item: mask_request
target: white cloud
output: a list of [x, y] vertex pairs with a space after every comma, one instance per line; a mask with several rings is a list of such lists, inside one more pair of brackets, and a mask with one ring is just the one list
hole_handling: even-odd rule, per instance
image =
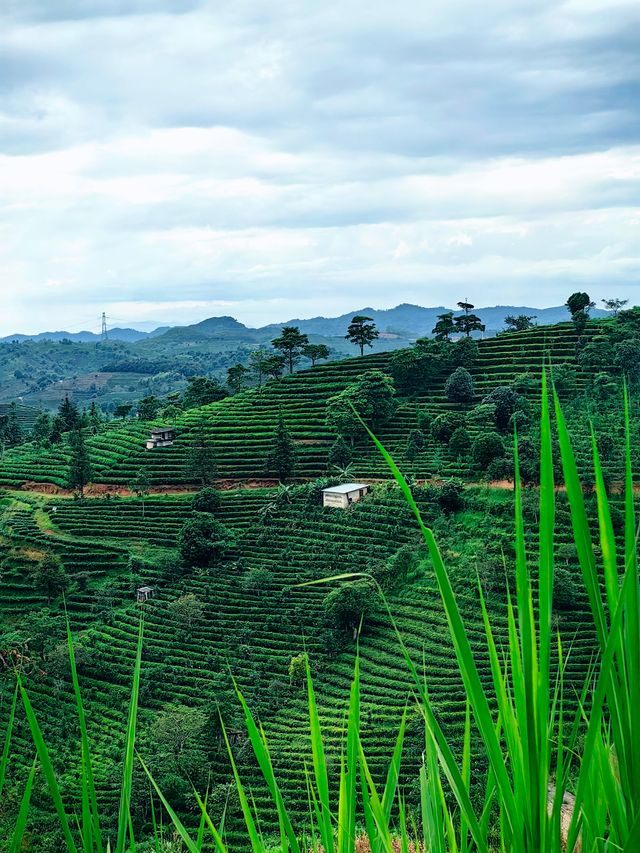
[[306, 313], [333, 313], [368, 303], [446, 302], [457, 287], [477, 302], [563, 301], [574, 282], [594, 290], [612, 287], [631, 298], [638, 283], [637, 200], [640, 196], [640, 139], [636, 117], [640, 72], [635, 37], [640, 22], [636, 3], [568, 2], [472, 2], [371, 4], [350, 0], [338, 6], [283, 0], [226, 4], [98, 0], [80, 6], [67, 0], [12, 5], [0, 22], [0, 288], [12, 298], [0, 321], [0, 332], [68, 325], [106, 310], [126, 320], [198, 320], [207, 312], [232, 313], [249, 322], [266, 322]]

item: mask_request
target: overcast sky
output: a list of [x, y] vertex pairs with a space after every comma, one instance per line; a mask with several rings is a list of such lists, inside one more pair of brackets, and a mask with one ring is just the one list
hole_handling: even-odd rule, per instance
[[392, 2], [263, 0], [3, 0], [0, 23], [0, 332], [95, 328], [104, 309], [112, 325], [193, 321], [228, 313], [250, 325], [406, 302], [450, 306], [463, 296], [478, 304], [561, 304], [573, 289], [587, 289], [595, 299], [615, 295], [640, 303], [640, 3], [611, 0], [524, 2], [513, 0]]

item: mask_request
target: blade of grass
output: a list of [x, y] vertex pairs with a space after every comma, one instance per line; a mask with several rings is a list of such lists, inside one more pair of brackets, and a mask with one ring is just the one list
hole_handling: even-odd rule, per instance
[[22, 843], [27, 823], [36, 769], [36, 765], [37, 757], [34, 758], [21, 800], [21, 803], [14, 830], [8, 848], [8, 853], [19, 853], [23, 848]]
[[0, 796], [2, 795], [8, 762], [10, 746], [15, 718], [15, 713], [17, 704], [18, 692], [18, 684], [16, 681], [12, 702], [10, 708], [9, 718], [6, 729], [2, 754], [0, 758]]
[[48, 785], [59, 821], [64, 839], [70, 853], [77, 853], [77, 849], [71, 833], [69, 822], [64, 807], [60, 791], [52, 765], [47, 747], [26, 691], [18, 677], [19, 689], [30, 729], [42, 771]]
[[66, 633], [72, 681], [81, 736], [82, 769], [83, 779], [83, 835], [85, 850], [90, 853], [95, 845], [99, 853], [104, 850], [99, 815], [86, 721], [83, 703], [79, 685], [72, 636], [68, 616], [65, 609]]
[[125, 755], [118, 821], [118, 829], [116, 847], [116, 853], [125, 853], [126, 838], [129, 824], [129, 818], [133, 773], [140, 679], [143, 638], [143, 619], [141, 614], [139, 624], [137, 646], [133, 677], [132, 688], [129, 706], [125, 748]]

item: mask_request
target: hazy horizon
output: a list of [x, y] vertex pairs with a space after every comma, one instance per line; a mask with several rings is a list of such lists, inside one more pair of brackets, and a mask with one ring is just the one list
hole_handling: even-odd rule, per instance
[[0, 15], [0, 284], [4, 297], [0, 335], [99, 328], [102, 310], [114, 325], [180, 325], [227, 314], [255, 327], [295, 317], [334, 316], [364, 305], [387, 307], [404, 302], [438, 306], [466, 298], [477, 304], [558, 305], [574, 290], [635, 301], [640, 278], [640, 124], [638, 120], [640, 6], [634, 2], [536, 0], [526, 6], [495, 0], [478, 7], [468, 2], [369, 4], [354, 0], [341, 4], [238, 2], [224, 8], [207, 0], [103, 0], [6, 3]]

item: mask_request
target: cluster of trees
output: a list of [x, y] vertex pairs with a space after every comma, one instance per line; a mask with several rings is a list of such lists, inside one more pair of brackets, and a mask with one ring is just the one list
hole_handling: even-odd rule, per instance
[[[252, 352], [249, 357], [248, 367], [239, 363], [227, 369], [227, 386], [235, 394], [255, 383], [260, 387], [264, 379], [278, 379], [287, 371], [290, 375], [302, 359], [307, 359], [313, 367], [320, 361], [328, 359], [332, 351], [324, 344], [310, 342], [307, 334], [301, 332], [299, 326], [284, 326], [278, 336], [271, 341], [272, 350], [261, 348]], [[349, 325], [345, 337], [360, 349], [363, 356], [365, 347], [372, 347], [375, 339], [380, 335], [371, 317], [356, 314]]]
[[448, 312], [438, 315], [436, 324], [432, 331], [435, 340], [441, 342], [446, 342], [450, 341], [452, 335], [461, 334], [468, 338], [470, 337], [472, 332], [476, 331], [485, 332], [485, 326], [482, 322], [481, 318], [475, 314], [471, 313], [475, 307], [472, 303], [465, 300], [457, 303], [458, 306], [463, 313], [459, 316], [455, 316], [453, 311]]

